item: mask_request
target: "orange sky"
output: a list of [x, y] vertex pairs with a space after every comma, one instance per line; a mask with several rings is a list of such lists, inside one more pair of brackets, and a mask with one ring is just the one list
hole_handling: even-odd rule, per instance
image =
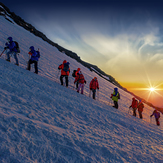
[[128, 91], [132, 92], [136, 95], [143, 98], [149, 102], [150, 102], [155, 105], [161, 107], [163, 107], [163, 86], [161, 86], [157, 87], [155, 91], [151, 92], [151, 91], [147, 89], [151, 87], [150, 86], [145, 84], [139, 83], [120, 83], [123, 87], [127, 88]]

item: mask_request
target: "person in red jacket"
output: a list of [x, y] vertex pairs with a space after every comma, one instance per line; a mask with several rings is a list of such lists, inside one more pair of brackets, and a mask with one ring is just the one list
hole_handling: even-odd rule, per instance
[[70, 70], [69, 65], [69, 61], [68, 63], [65, 59], [61, 65], [59, 65], [58, 69], [60, 70], [61, 68], [61, 73], [60, 80], [62, 86], [63, 84], [63, 77], [65, 77], [66, 87], [68, 87], [68, 78]]
[[96, 89], [99, 89], [99, 85], [98, 82], [97, 77], [93, 77], [95, 78], [91, 80], [93, 81], [91, 81], [89, 87], [90, 87], [90, 91], [91, 89], [93, 93], [93, 99], [95, 99], [96, 91]]
[[143, 102], [141, 101], [143, 100], [139, 100], [138, 107], [137, 106], [138, 110], [138, 111], [140, 119], [144, 118], [142, 116], [142, 114], [144, 106]]
[[79, 86], [77, 90], [78, 94], [81, 88], [81, 94], [83, 94], [84, 88], [84, 82], [86, 85], [86, 81], [81, 71], [80, 70], [74, 82], [74, 85], [78, 80]]
[[134, 98], [132, 98], [132, 103], [130, 107], [128, 108], [131, 108], [132, 106], [133, 110], [133, 116], [137, 117], [136, 116], [136, 112], [138, 104], [138, 101]]
[[[77, 77], [80, 70], [80, 69], [79, 67], [75, 73], [75, 77], [76, 75], [75, 79], [75, 81]], [[76, 82], [76, 89], [78, 89], [78, 84], [79, 84], [77, 80]]]

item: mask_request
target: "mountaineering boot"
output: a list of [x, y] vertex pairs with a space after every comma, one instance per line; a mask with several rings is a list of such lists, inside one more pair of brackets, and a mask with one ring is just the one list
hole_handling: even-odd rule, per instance
[[8, 60], [7, 58], [6, 61], [10, 62], [9, 58]]

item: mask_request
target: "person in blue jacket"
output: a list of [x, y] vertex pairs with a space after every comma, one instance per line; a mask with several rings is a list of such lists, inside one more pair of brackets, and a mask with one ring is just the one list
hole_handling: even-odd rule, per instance
[[8, 49], [10, 50], [6, 53], [7, 57], [6, 61], [9, 61], [10, 63], [10, 54], [13, 54], [16, 62], [16, 65], [19, 66], [19, 64], [17, 56], [18, 51], [17, 50], [15, 42], [14, 42], [12, 37], [8, 37], [7, 41], [9, 42], [6, 42], [5, 46], [7, 46], [3, 49], [7, 50]]
[[31, 64], [33, 64], [34, 62], [35, 72], [34, 73], [38, 74], [38, 57], [37, 53], [32, 45], [29, 49], [30, 49], [29, 53], [28, 53], [30, 56], [30, 60], [28, 61], [28, 65], [27, 70], [31, 71], [30, 70]]

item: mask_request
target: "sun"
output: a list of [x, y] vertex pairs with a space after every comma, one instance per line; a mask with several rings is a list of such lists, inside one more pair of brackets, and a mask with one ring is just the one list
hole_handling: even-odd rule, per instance
[[152, 92], [155, 91], [155, 88], [152, 87], [148, 89]]

